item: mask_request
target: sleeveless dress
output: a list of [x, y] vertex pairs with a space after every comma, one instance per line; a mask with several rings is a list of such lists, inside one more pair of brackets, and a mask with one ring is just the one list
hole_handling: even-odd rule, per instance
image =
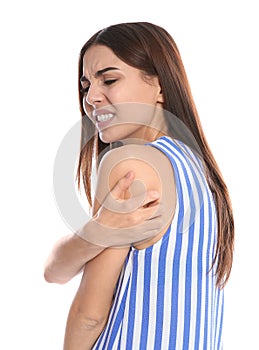
[[206, 180], [201, 160], [184, 144], [167, 137], [162, 137], [146, 145], [155, 147], [162, 151], [169, 159], [172, 165], [175, 177], [177, 201], [174, 218], [168, 230], [160, 240], [148, 248], [141, 250], [131, 247], [118, 281], [107, 324], [92, 349], [99, 350], [222, 350], [222, 332], [224, 291], [216, 287], [215, 268], [211, 269], [217, 238], [217, 216], [213, 197]]

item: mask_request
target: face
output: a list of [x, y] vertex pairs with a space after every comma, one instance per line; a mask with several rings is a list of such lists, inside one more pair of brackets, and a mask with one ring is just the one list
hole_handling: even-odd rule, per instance
[[150, 126], [157, 109], [163, 102], [160, 86], [157, 77], [145, 77], [141, 71], [128, 65], [117, 57], [110, 48], [102, 45], [93, 45], [86, 52], [83, 59], [83, 75], [81, 79], [82, 88], [85, 93], [84, 102], [84, 108], [87, 115], [95, 123], [102, 141], [107, 143], [130, 138], [135, 138], [150, 139], [152, 132]]

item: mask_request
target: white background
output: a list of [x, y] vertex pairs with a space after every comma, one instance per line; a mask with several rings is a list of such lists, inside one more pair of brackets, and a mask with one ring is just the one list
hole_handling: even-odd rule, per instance
[[68, 310], [79, 282], [78, 278], [63, 286], [47, 284], [43, 278], [43, 268], [44, 262], [54, 242], [60, 237], [70, 232], [59, 213], [54, 200], [52, 185], [54, 160], [59, 145], [66, 133], [80, 118], [77, 101], [77, 61], [80, 48], [87, 39], [98, 30], [110, 24], [127, 21], [149, 21], [161, 25], [170, 32], [178, 44], [205, 132], [230, 190], [236, 219], [236, 247], [232, 276], [226, 289], [225, 310], [225, 350], [259, 349], [257, 316], [259, 312], [258, 295], [258, 176], [256, 172], [258, 159], [258, 61], [258, 14], [255, 1], [155, 1], [87, 1], [77, 0], [13, 1], [1, 2], [0, 15], [1, 54], [0, 75], [1, 92], [0, 99], [1, 126], [0, 130], [1, 154], [1, 247], [0, 348], [4, 349], [55, 350], [62, 349], [64, 329]]

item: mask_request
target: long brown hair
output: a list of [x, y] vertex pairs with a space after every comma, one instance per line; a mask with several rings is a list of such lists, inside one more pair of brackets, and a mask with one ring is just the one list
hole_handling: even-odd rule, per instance
[[[147, 22], [132, 22], [113, 25], [98, 32], [89, 39], [81, 50], [79, 58], [79, 70], [78, 83], [80, 108], [82, 116], [81, 147], [77, 175], [78, 184], [80, 188], [80, 179], [82, 178], [87, 197], [91, 206], [91, 177], [93, 157], [97, 158], [107, 145], [102, 142], [94, 130], [94, 125], [85, 115], [83, 105], [83, 95], [80, 80], [83, 74], [83, 57], [88, 48], [95, 44], [104, 45], [110, 48], [121, 60], [145, 73], [146, 75], [158, 77], [163, 94], [164, 101], [163, 108], [177, 117], [191, 132], [195, 139], [196, 145], [191, 145], [197, 152], [201, 153], [205, 164], [207, 180], [214, 196], [217, 210], [218, 232], [217, 245], [213, 265], [217, 263], [216, 273], [218, 286], [223, 287], [229, 278], [232, 266], [234, 242], [234, 221], [229, 193], [220, 171], [206, 140], [195, 105], [180, 54], [175, 42], [169, 33], [161, 27]], [[188, 144], [188, 140], [183, 140], [181, 135], [177, 135], [170, 127], [167, 134]]]

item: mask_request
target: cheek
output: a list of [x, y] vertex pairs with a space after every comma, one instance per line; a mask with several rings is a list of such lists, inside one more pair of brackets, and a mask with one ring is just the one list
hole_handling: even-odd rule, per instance
[[126, 122], [131, 123], [137, 125], [145, 125], [149, 124], [152, 119], [154, 112], [154, 106], [155, 105], [142, 102], [131, 102], [127, 103], [119, 104], [116, 109], [117, 111], [117, 123], [124, 123]]
[[139, 101], [143, 103], [145, 103], [151, 105], [155, 105], [156, 103], [156, 96], [152, 88], [151, 90], [149, 86], [148, 88], [144, 89], [141, 89], [143, 90], [139, 92]]

